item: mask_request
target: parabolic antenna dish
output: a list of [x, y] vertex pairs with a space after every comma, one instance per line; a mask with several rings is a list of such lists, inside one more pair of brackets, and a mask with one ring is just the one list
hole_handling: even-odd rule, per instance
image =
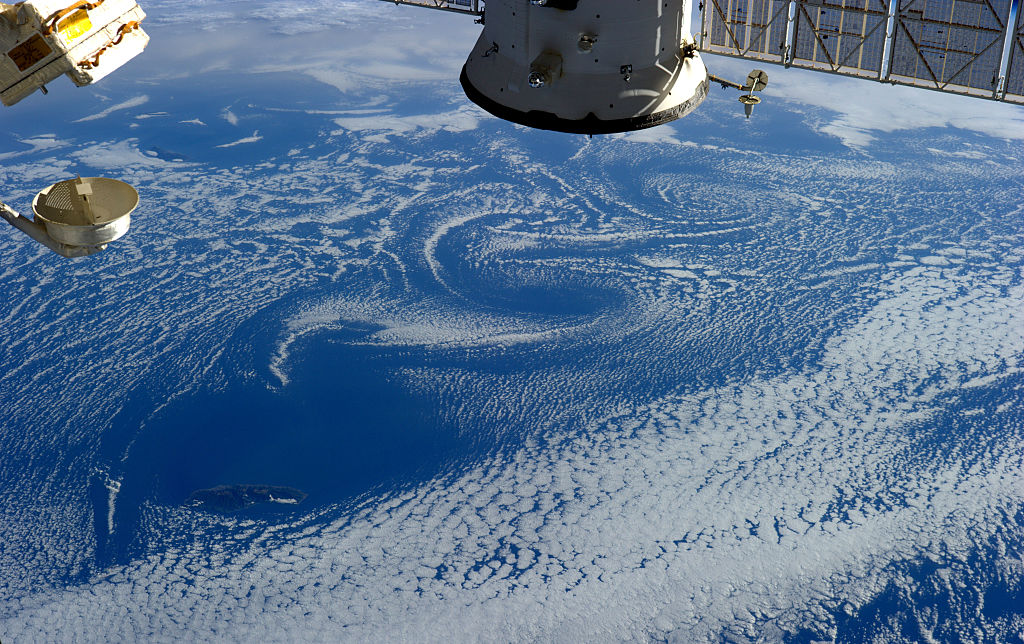
[[58, 182], [40, 192], [33, 201], [33, 209], [37, 220], [44, 224], [48, 235], [58, 242], [71, 246], [99, 246], [115, 240], [127, 233], [130, 225], [130, 213], [137, 207], [139, 200], [138, 192], [130, 185], [118, 180], [99, 177], [79, 178]]

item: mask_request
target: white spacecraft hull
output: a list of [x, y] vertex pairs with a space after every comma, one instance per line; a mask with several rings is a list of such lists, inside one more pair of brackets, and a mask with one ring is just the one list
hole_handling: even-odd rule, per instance
[[485, 26], [463, 69], [460, 79], [468, 98], [495, 116], [531, 127], [574, 133], [597, 134], [637, 130], [662, 124], [690, 113], [706, 98], [709, 76], [698, 53], [690, 45], [688, 0], [550, 0], [542, 6], [528, 0], [488, 0]]
[[146, 15], [134, 0], [28, 0], [13, 5], [0, 2], [0, 101], [5, 105], [13, 105], [62, 75], [66, 75], [78, 86], [88, 85], [101, 79], [142, 52], [150, 40], [140, 24]]

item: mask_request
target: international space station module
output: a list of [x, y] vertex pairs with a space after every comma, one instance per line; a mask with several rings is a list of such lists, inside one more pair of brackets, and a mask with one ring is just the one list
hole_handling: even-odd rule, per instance
[[756, 69], [745, 84], [734, 83], [709, 75], [691, 32], [690, 0], [487, 0], [485, 12], [482, 0], [400, 0], [396, 3], [477, 14], [483, 28], [461, 72], [460, 82], [469, 99], [497, 117], [531, 127], [572, 133], [603, 134], [636, 130], [660, 125], [689, 114], [703, 102], [713, 81], [745, 91], [747, 111], [760, 100], [753, 93], [765, 87], [768, 75]]
[[493, 114], [516, 123], [544, 129], [591, 134], [627, 131], [659, 125], [690, 113], [704, 100], [708, 91], [708, 73], [690, 33], [689, 1], [681, 0], [537, 0], [530, 2], [491, 0], [487, 5], [485, 25], [463, 68], [460, 80], [468, 98]]

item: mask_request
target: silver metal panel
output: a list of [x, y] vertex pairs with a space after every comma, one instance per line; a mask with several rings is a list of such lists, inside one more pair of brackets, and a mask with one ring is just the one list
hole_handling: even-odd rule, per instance
[[993, 97], [998, 87], [1010, 0], [899, 0], [892, 43], [890, 80], [900, 83], [957, 93]]
[[880, 76], [886, 40], [886, 26], [889, 8], [884, 0], [824, 0], [820, 2], [802, 2], [797, 4], [793, 51], [791, 64], [795, 66], [873, 78]]
[[704, 0], [703, 10], [704, 40], [701, 49], [705, 51], [774, 62], [784, 62], [785, 46], [789, 0]]
[[479, 15], [483, 13], [484, 4], [483, 0], [383, 0], [398, 5], [409, 5], [441, 10], [458, 12]]
[[1024, 17], [1016, 15], [1008, 67], [1002, 70], [1012, 0], [703, 0], [701, 47], [703, 51], [901, 84], [987, 98], [1002, 99], [1024, 103]]
[[1018, 7], [1016, 22], [1010, 45], [1009, 63], [1006, 73], [1006, 86], [1005, 100], [1018, 103], [1024, 103], [1024, 13]]

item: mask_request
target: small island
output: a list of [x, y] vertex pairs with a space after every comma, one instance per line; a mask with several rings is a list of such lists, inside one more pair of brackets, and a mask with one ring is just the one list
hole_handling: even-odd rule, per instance
[[210, 488], [197, 490], [188, 497], [186, 503], [193, 506], [219, 512], [234, 512], [259, 503], [272, 503], [293, 505], [302, 502], [308, 495], [298, 489], [282, 486], [260, 485], [223, 485]]

